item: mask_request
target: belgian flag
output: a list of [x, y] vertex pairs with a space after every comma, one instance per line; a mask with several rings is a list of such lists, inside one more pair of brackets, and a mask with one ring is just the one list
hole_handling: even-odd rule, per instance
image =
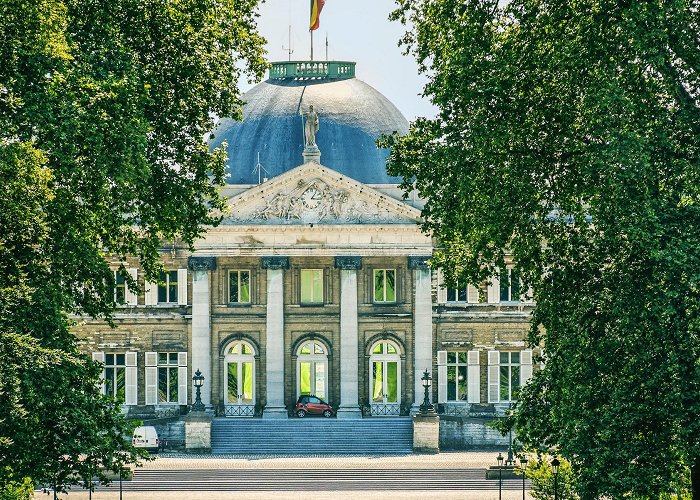
[[323, 7], [325, 3], [325, 0], [311, 0], [310, 17], [310, 32], [319, 28], [320, 20], [320, 15]]

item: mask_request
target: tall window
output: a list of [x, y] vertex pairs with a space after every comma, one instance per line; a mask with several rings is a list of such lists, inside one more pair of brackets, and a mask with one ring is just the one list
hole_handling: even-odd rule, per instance
[[468, 367], [467, 352], [447, 352], [447, 401], [466, 401], [468, 397]]
[[120, 354], [105, 354], [105, 393], [121, 403], [124, 403], [126, 390], [126, 366], [125, 353]]
[[324, 299], [323, 294], [323, 269], [303, 269], [300, 271], [301, 293], [301, 304], [318, 304], [323, 303]]
[[370, 358], [370, 399], [372, 404], [396, 404], [400, 403], [400, 356], [398, 348], [392, 341], [380, 341], [372, 347]]
[[502, 352], [499, 353], [499, 397], [500, 401], [513, 401], [516, 391], [520, 386], [520, 351], [510, 352]]
[[225, 378], [226, 382], [225, 393], [225, 397], [226, 405], [251, 405], [255, 404], [255, 372], [254, 368], [255, 360], [253, 347], [247, 342], [239, 340], [230, 344], [226, 351], [225, 364]]
[[500, 302], [516, 301], [520, 301], [520, 279], [516, 272], [512, 269], [508, 269], [507, 273], [501, 275], [500, 280]]
[[457, 288], [447, 288], [447, 302], [467, 302], [468, 298], [468, 290], [466, 285], [462, 286], [459, 282]]
[[165, 272], [161, 272], [158, 288], [158, 303], [178, 303], [178, 271], [167, 271]]
[[178, 403], [178, 352], [165, 353], [161, 351], [158, 355], [158, 403]]
[[122, 304], [126, 303], [126, 283], [124, 278], [118, 271], [114, 271], [114, 302], [117, 304]]
[[376, 269], [374, 272], [374, 302], [380, 303], [385, 302], [396, 302], [396, 269]]
[[302, 343], [297, 352], [297, 368], [298, 392], [297, 396], [308, 395], [314, 395], [322, 399], [326, 399], [327, 393], [327, 361], [328, 359], [326, 347], [320, 342], [313, 340]]
[[229, 301], [232, 303], [250, 303], [250, 271], [244, 270], [233, 270], [229, 272]]

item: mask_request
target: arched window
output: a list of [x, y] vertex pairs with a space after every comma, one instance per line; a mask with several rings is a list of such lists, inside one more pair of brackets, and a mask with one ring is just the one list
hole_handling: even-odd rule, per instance
[[383, 340], [374, 344], [370, 351], [369, 377], [370, 385], [369, 389], [371, 410], [373, 415], [398, 415], [400, 411], [401, 385], [401, 361], [399, 348], [393, 341]]
[[299, 347], [297, 353], [297, 397], [304, 395], [314, 395], [325, 400], [327, 397], [327, 390], [328, 356], [326, 346], [317, 340], [310, 340], [302, 343]]
[[224, 399], [227, 415], [238, 416], [252, 416], [254, 412], [255, 398], [255, 352], [253, 346], [246, 341], [236, 340], [227, 346], [225, 351], [224, 368]]

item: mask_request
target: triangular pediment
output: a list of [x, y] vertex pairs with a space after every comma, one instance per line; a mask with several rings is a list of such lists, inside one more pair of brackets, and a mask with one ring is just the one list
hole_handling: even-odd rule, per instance
[[224, 219], [223, 224], [306, 224], [310, 223], [327, 224], [409, 224], [418, 222], [420, 218], [420, 211], [375, 189], [340, 174], [315, 162], [309, 162], [261, 184], [240, 193], [228, 200], [229, 213]]

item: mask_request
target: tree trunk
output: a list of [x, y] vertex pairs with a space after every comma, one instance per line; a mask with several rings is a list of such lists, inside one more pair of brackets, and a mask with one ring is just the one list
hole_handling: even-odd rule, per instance
[[691, 468], [691, 478], [692, 500], [700, 500], [700, 457], [695, 459], [693, 466]]

